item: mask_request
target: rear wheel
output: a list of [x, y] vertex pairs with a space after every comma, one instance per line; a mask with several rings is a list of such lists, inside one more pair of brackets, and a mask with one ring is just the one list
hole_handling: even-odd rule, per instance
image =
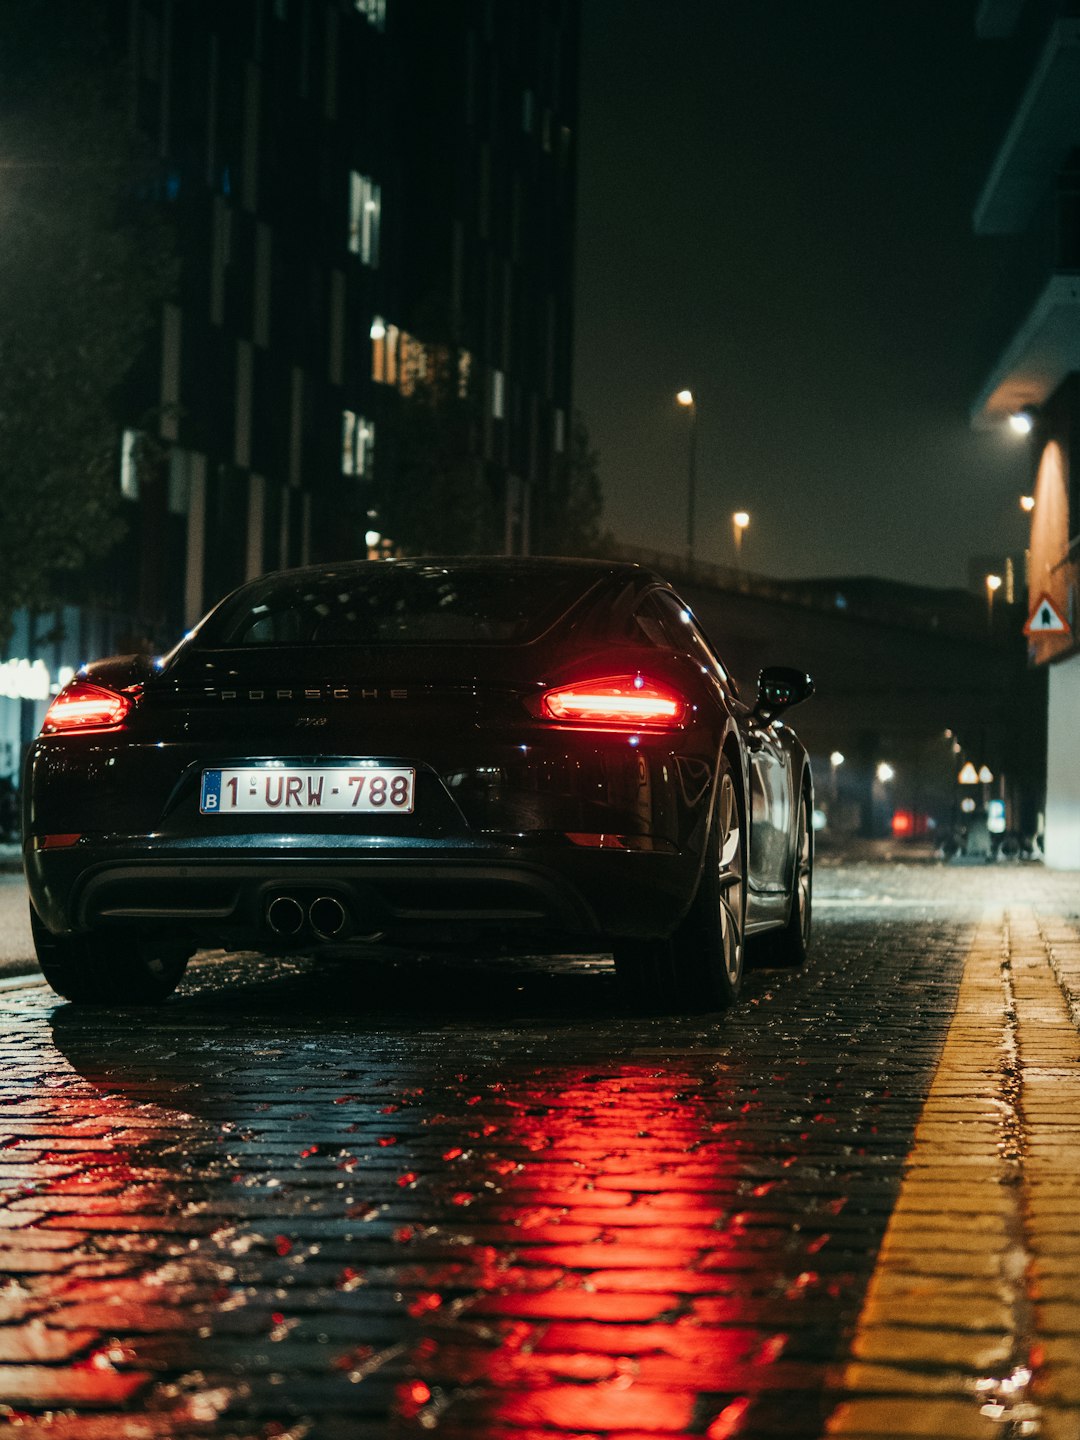
[[690, 909], [671, 937], [659, 940], [621, 942], [614, 951], [616, 970], [625, 993], [635, 1008], [693, 1011], [723, 1009], [734, 1003], [741, 989], [744, 966], [745, 887], [745, 841], [742, 809], [729, 760], [722, 758], [717, 800], [698, 889]]
[[145, 939], [99, 932], [67, 937], [53, 935], [43, 924], [31, 904], [30, 921], [38, 962], [45, 979], [57, 994], [75, 1004], [122, 1006], [158, 1004], [170, 996], [182, 977], [191, 952], [183, 941]]

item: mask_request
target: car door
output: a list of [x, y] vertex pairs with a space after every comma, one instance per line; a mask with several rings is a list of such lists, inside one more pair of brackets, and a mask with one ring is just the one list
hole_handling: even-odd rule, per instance
[[[781, 896], [785, 893], [788, 865], [788, 840], [791, 822], [792, 788], [789, 754], [774, 724], [758, 721], [738, 699], [737, 686], [692, 614], [672, 592], [658, 591], [649, 598], [669, 635], [679, 648], [691, 650], [720, 686], [733, 708], [744, 713], [743, 729], [750, 761], [750, 837], [747, 867], [753, 919], [753, 896]], [[767, 907], [761, 918], [768, 919], [771, 911]]]
[[791, 824], [791, 790], [790, 767], [786, 748], [782, 745], [774, 725], [761, 722], [750, 716], [746, 731], [750, 768], [751, 839], [749, 861], [749, 882], [752, 890], [762, 894], [779, 894], [785, 891], [788, 841]]

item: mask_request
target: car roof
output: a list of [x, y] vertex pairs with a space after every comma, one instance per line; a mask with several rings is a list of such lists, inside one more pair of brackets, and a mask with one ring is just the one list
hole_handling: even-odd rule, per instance
[[281, 578], [299, 580], [309, 576], [312, 580], [337, 578], [384, 569], [426, 570], [436, 568], [451, 572], [460, 571], [497, 573], [501, 571], [533, 572], [547, 570], [576, 571], [596, 579], [620, 577], [642, 579], [662, 584], [667, 583], [661, 576], [636, 563], [588, 557], [500, 556], [452, 556], [393, 557], [376, 560], [344, 560], [267, 573], [258, 578], [260, 582]]

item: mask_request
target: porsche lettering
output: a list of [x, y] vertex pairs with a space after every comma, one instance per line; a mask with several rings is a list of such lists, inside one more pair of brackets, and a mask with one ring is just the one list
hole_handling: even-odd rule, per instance
[[286, 701], [296, 700], [309, 701], [376, 701], [380, 700], [401, 701], [409, 699], [409, 690], [404, 687], [378, 687], [335, 686], [316, 688], [294, 688], [282, 687], [271, 690], [263, 689], [223, 689], [207, 688], [206, 693], [208, 699], [216, 698], [223, 702], [279, 700]]

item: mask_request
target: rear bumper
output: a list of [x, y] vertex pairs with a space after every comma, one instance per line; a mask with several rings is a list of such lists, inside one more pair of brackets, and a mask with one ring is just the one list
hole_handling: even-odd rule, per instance
[[378, 845], [336, 844], [320, 847], [268, 847], [262, 835], [249, 847], [233, 842], [228, 849], [154, 844], [116, 837], [57, 850], [26, 850], [26, 866], [32, 900], [45, 925], [57, 935], [82, 932], [102, 926], [184, 929], [201, 940], [258, 945], [274, 939], [266, 918], [270, 901], [283, 894], [297, 899], [305, 910], [320, 895], [338, 899], [348, 915], [346, 933], [408, 942], [527, 935], [535, 944], [545, 936], [589, 941], [669, 933], [689, 904], [697, 884], [699, 858], [673, 849], [620, 850], [581, 847], [560, 836], [522, 842], [519, 836], [471, 845], [427, 843], [386, 855]]

